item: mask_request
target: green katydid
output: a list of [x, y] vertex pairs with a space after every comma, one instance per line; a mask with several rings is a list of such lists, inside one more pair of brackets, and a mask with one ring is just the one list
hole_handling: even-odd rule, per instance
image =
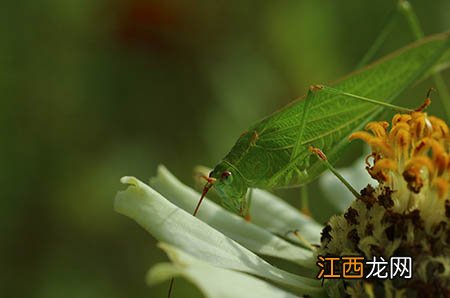
[[[229, 153], [217, 164], [208, 177], [204, 177], [207, 181], [198, 204], [194, 212], [194, 216], [206, 194], [213, 185], [225, 208], [242, 216], [248, 216], [249, 204], [247, 195], [250, 188], [270, 189], [302, 186], [313, 180], [326, 169], [326, 165], [316, 159], [311, 159], [312, 152], [307, 149], [311, 146], [320, 148], [327, 153], [330, 164], [335, 162], [339, 154], [348, 144], [347, 137], [350, 133], [360, 129], [382, 111], [383, 107], [401, 109], [389, 104], [408, 87], [425, 75], [450, 46], [448, 34], [444, 33], [427, 38], [400, 50], [362, 69], [339, 81], [334, 87], [316, 86], [312, 87], [304, 99], [292, 103], [250, 127], [239, 137]], [[373, 100], [368, 98], [378, 98]]]

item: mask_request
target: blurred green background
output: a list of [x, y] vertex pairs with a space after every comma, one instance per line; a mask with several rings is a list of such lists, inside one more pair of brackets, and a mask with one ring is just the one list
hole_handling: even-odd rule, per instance
[[[192, 169], [197, 164], [212, 166], [229, 150], [237, 136], [249, 125], [304, 93], [309, 85], [332, 81], [352, 70], [380, 31], [389, 13], [396, 5], [394, 0], [366, 1], [203, 1], [156, 1], [134, 0], [98, 1], [5, 1], [0, 12], [0, 91], [0, 127], [2, 139], [0, 150], [1, 177], [0, 226], [0, 292], [2, 297], [165, 297], [168, 283], [149, 289], [144, 282], [145, 273], [151, 265], [167, 258], [155, 246], [155, 240], [129, 219], [115, 213], [112, 206], [116, 191], [125, 187], [119, 183], [120, 176], [133, 175], [145, 180], [154, 175], [158, 164], [164, 164], [186, 183], [193, 184]], [[411, 1], [427, 34], [443, 31], [450, 27], [450, 1]], [[386, 53], [414, 40], [405, 21], [400, 20], [379, 55]], [[408, 92], [399, 103], [409, 106], [419, 106], [433, 81], [425, 81]], [[332, 211], [324, 202], [319, 193], [314, 193], [312, 211], [322, 223]], [[177, 280], [173, 297], [190, 297], [199, 293], [185, 282]], [[340, 164], [348, 164], [361, 153], [361, 147], [354, 145]], [[298, 206], [299, 191], [280, 192]], [[444, 117], [437, 93], [431, 111]]]

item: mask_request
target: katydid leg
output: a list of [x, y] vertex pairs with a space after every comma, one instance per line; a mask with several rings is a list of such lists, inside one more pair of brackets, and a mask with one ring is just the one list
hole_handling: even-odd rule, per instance
[[360, 195], [350, 183], [329, 163], [328, 159], [324, 153], [318, 148], [316, 148], [311, 146], [310, 145], [309, 150], [316, 155], [319, 159], [323, 161], [327, 168], [340, 180], [355, 197], [359, 199]]
[[242, 202], [241, 207], [240, 216], [242, 216], [246, 221], [250, 222], [251, 220], [250, 212], [252, 199], [253, 190], [251, 187], [248, 191], [246, 199]]

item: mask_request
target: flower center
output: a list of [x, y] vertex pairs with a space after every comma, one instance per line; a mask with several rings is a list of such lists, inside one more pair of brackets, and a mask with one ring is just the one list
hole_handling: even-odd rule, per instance
[[366, 131], [354, 132], [348, 139], [361, 139], [370, 145], [372, 152], [366, 159], [367, 169], [372, 178], [376, 179], [382, 187], [387, 186], [394, 191], [392, 198], [394, 202], [393, 209], [397, 212], [404, 212], [419, 209], [424, 216], [429, 217], [428, 226], [440, 221], [445, 215], [445, 200], [449, 194], [450, 176], [450, 135], [448, 126], [443, 120], [426, 114], [422, 112], [414, 112], [410, 114], [396, 114], [392, 120], [392, 128], [388, 130], [389, 122], [371, 122], [366, 127]]

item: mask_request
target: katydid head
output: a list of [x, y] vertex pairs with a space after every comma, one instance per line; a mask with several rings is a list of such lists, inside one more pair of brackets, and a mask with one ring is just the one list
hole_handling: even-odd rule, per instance
[[214, 186], [221, 200], [222, 205], [227, 209], [232, 212], [237, 213], [242, 213], [242, 208], [245, 203], [248, 186], [240, 173], [233, 167], [229, 163], [222, 162], [217, 165], [209, 175], [210, 178], [215, 179], [215, 183]]
[[207, 182], [206, 183], [203, 189], [202, 195], [196, 208], [194, 214], [196, 214], [201, 203], [207, 192], [213, 187], [214, 187], [221, 199], [221, 204], [228, 210], [234, 213], [242, 213], [242, 208], [245, 204], [246, 196], [248, 187], [245, 182], [245, 181], [238, 171], [226, 163], [221, 163], [219, 164], [210, 172], [209, 177], [204, 177]]

